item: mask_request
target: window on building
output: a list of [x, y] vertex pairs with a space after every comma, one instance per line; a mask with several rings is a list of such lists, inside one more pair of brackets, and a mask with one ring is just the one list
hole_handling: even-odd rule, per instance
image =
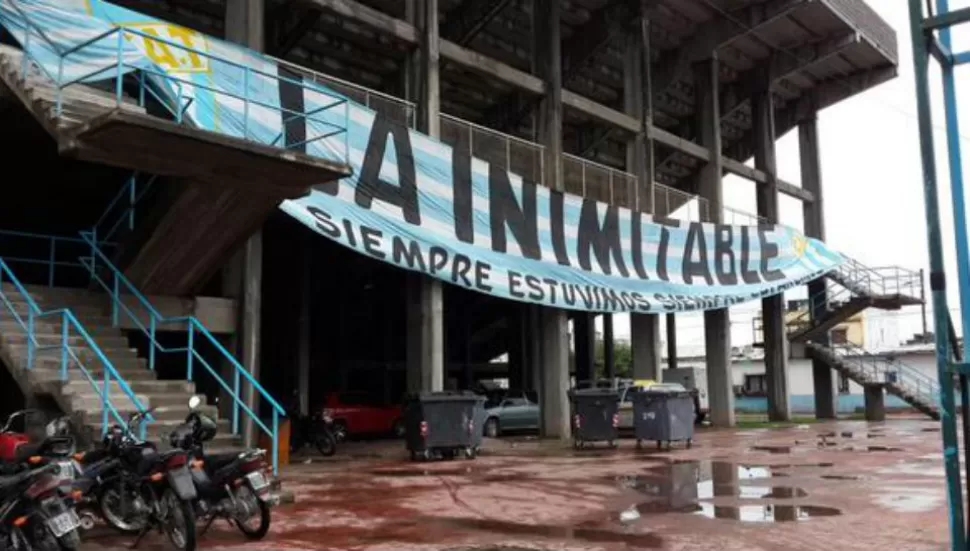
[[836, 345], [841, 344], [848, 344], [847, 333], [847, 328], [836, 328], [831, 331], [831, 342]]
[[838, 384], [838, 394], [849, 394], [850, 390], [850, 380], [845, 374], [839, 373]]

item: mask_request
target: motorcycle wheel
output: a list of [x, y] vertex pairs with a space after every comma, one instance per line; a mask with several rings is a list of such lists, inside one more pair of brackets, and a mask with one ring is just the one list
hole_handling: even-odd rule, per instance
[[255, 541], [263, 539], [267, 534], [270, 528], [271, 520], [271, 511], [269, 505], [252, 494], [252, 490], [246, 486], [237, 493], [237, 500], [253, 500], [259, 509], [258, 515], [259, 522], [254, 526], [248, 523], [258, 517], [254, 515], [245, 521], [238, 519], [234, 519], [234, 522], [241, 532], [245, 535], [247, 539]]
[[[103, 519], [113, 528], [121, 533], [134, 535], [140, 533], [146, 522], [145, 517], [140, 515], [134, 519], [126, 520], [121, 508], [123, 498], [121, 497], [120, 484], [117, 486], [112, 486], [104, 490], [98, 495], [97, 499], [99, 511]], [[129, 504], [128, 507], [133, 507], [133, 504]]]
[[315, 446], [322, 456], [328, 457], [333, 456], [336, 452], [337, 444], [334, 435], [329, 431], [324, 431], [314, 436], [314, 440]]
[[192, 503], [179, 499], [171, 488], [165, 490], [161, 498], [164, 504], [167, 513], [165, 521], [165, 532], [173, 546], [180, 551], [196, 551], [196, 516]]

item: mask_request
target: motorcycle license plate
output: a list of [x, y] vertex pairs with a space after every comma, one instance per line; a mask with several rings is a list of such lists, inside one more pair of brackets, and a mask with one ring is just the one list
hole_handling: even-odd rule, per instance
[[80, 527], [80, 520], [77, 514], [73, 509], [64, 513], [58, 515], [47, 521], [47, 525], [55, 537], [59, 538], [75, 530]]
[[69, 461], [62, 462], [58, 462], [59, 471], [58, 474], [58, 478], [62, 481], [69, 481], [74, 480], [75, 476], [75, 467], [73, 462]]
[[254, 491], [259, 491], [264, 489], [268, 487], [270, 483], [262, 472], [256, 471], [257, 472], [252, 472], [246, 475], [246, 477], [249, 481]]

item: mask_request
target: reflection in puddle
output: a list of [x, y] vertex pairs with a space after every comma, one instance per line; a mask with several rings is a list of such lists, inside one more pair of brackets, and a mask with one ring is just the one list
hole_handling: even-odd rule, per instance
[[792, 452], [792, 446], [771, 446], [765, 445], [763, 446], [752, 446], [752, 451], [762, 451], [767, 452], [771, 454], [787, 454]]
[[[622, 477], [616, 480], [624, 487], [635, 491], [638, 501], [631, 507], [617, 513], [622, 524], [638, 521], [643, 515], [680, 512], [698, 514], [712, 518], [729, 518], [745, 522], [770, 522], [784, 520], [803, 520], [812, 516], [839, 514], [836, 509], [781, 503], [752, 504], [721, 506], [722, 501], [790, 500], [808, 497], [808, 493], [802, 488], [762, 483], [776, 477], [788, 477], [785, 473], [775, 472], [776, 466], [758, 466], [740, 465], [725, 461], [676, 461], [652, 468], [650, 474], [632, 477]], [[710, 504], [706, 500], [717, 500], [718, 504]]]
[[841, 480], [845, 481], [862, 480], [862, 477], [854, 475], [828, 474], [830, 475], [821, 475], [821, 479], [832, 480]]
[[511, 535], [544, 537], [556, 539], [573, 540], [607, 544], [611, 543], [620, 544], [640, 549], [661, 547], [662, 541], [658, 536], [651, 534], [628, 534], [600, 528], [581, 526], [569, 526], [537, 525], [513, 522], [509, 522], [487, 519], [463, 518], [449, 518], [445, 519], [434, 519], [434, 523], [458, 529], [470, 529], [492, 533], [506, 538]]
[[744, 522], [766, 523], [808, 520], [815, 517], [839, 516], [842, 512], [835, 508], [809, 505], [800, 506], [790, 505], [757, 505], [725, 506], [715, 505], [708, 503], [700, 503], [701, 510], [694, 513], [709, 518], [726, 519]]

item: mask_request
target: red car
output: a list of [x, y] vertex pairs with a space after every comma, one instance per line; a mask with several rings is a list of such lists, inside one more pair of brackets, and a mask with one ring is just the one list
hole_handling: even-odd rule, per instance
[[323, 413], [332, 419], [337, 430], [342, 431], [346, 434], [392, 434], [397, 437], [404, 437], [405, 428], [402, 416], [403, 408], [399, 405], [381, 405], [367, 395], [360, 393], [344, 393], [339, 395], [331, 393], [326, 400]]

